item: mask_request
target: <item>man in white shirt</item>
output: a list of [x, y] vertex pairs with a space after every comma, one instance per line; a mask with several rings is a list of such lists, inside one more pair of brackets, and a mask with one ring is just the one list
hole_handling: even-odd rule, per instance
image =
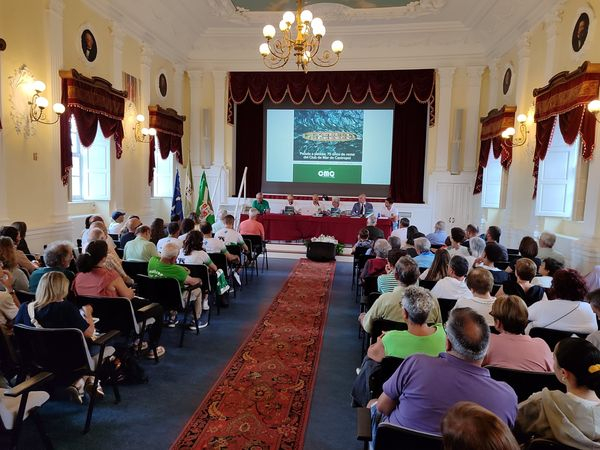
[[458, 299], [453, 309], [469, 307], [485, 318], [486, 322], [490, 327], [495, 325], [494, 319], [490, 314], [492, 306], [496, 298], [490, 294], [494, 284], [494, 279], [489, 271], [483, 268], [475, 268], [468, 273], [466, 283], [472, 294], [471, 298], [463, 297]]
[[432, 295], [437, 298], [446, 298], [450, 299], [467, 298], [472, 298], [472, 294], [465, 282], [465, 276], [467, 275], [469, 267], [468, 262], [465, 258], [459, 255], [457, 255], [451, 258], [448, 269], [448, 276], [437, 282], [431, 291]]
[[556, 234], [546, 231], [545, 231], [540, 234], [539, 243], [538, 256], [542, 261], [548, 258], [552, 258], [554, 259], [563, 265], [565, 264], [565, 260], [564, 256], [560, 253], [554, 250], [553, 247], [556, 241]]
[[167, 243], [172, 242], [177, 246], [180, 251], [183, 246], [183, 241], [178, 239], [180, 232], [180, 225], [176, 222], [170, 222], [167, 227], [168, 232], [168, 236], [159, 240], [156, 245], [158, 253], [161, 254], [164, 247]]
[[246, 252], [248, 251], [248, 247], [247, 247], [241, 234], [233, 228], [235, 220], [232, 215], [227, 215], [224, 219], [224, 223], [225, 227], [215, 233], [214, 237], [219, 240], [223, 241], [226, 246], [232, 244], [237, 244]]
[[125, 224], [125, 212], [117, 210], [113, 212], [111, 216], [112, 220], [108, 228], [108, 232], [111, 234], [119, 234], [123, 228]]
[[212, 225], [213, 233], [215, 233], [224, 228], [225, 226], [224, 222], [224, 218], [228, 215], [228, 211], [227, 210], [222, 208], [218, 212], [217, 217], [217, 221]]
[[200, 230], [204, 234], [203, 248], [206, 253], [220, 253], [224, 254], [228, 262], [236, 263], [239, 262], [239, 257], [228, 252], [225, 242], [223, 240], [213, 237], [212, 232], [212, 227], [210, 223], [205, 222], [201, 225]]
[[451, 244], [448, 250], [451, 256], [457, 255], [466, 256], [470, 256], [469, 251], [467, 247], [461, 245], [465, 240], [466, 236], [465, 232], [462, 228], [458, 227], [452, 227], [450, 234], [450, 238]]
[[398, 214], [397, 209], [393, 207], [393, 200], [391, 197], [387, 197], [384, 202], [384, 207], [380, 214], [381, 217], [389, 218], [395, 223], [398, 219]]
[[392, 236], [396, 236], [400, 238], [402, 243], [402, 247], [406, 246], [407, 236], [407, 230], [410, 225], [410, 219], [404, 217], [400, 219], [399, 228], [395, 230], [391, 233]]

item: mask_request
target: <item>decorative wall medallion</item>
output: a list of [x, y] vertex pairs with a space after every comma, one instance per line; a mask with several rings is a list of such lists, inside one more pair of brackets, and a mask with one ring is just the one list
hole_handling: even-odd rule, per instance
[[12, 74], [8, 77], [10, 88], [8, 98], [11, 119], [15, 127], [15, 130], [18, 135], [22, 135], [26, 138], [35, 135], [35, 128], [29, 118], [29, 107], [28, 103], [34, 93], [31, 88], [31, 83], [36, 80], [29, 68], [24, 64], [14, 70]]
[[502, 86], [503, 90], [503, 94], [506, 95], [509, 91], [511, 86], [512, 76], [512, 71], [510, 67], [508, 67], [505, 72], [503, 79], [503, 83]]
[[89, 28], [85, 28], [81, 34], [81, 49], [83, 54], [87, 61], [92, 62], [96, 60], [97, 54], [97, 43], [95, 38], [92, 32]]
[[164, 71], [161, 71], [158, 76], [157, 81], [157, 88], [159, 95], [163, 97], [164, 99], [167, 95], [168, 89], [167, 79], [166, 75]]
[[588, 34], [590, 23], [590, 17], [586, 12], [582, 12], [578, 18], [575, 24], [572, 35], [572, 47], [575, 52], [579, 52], [585, 44]]

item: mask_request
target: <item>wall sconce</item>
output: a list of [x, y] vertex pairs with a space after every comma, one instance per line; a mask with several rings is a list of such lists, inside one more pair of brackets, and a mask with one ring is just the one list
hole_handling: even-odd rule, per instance
[[40, 95], [46, 88], [46, 84], [39, 80], [37, 80], [32, 83], [31, 87], [35, 92], [28, 103], [30, 106], [29, 116], [31, 121], [46, 124], [53, 124], [57, 122], [65, 111], [65, 106], [60, 103], [55, 103], [53, 106], [53, 110], [57, 116], [54, 121], [46, 121], [46, 108], [48, 107], [49, 103], [48, 99]]
[[507, 146], [513, 147], [517, 147], [522, 146], [526, 144], [529, 132], [527, 129], [526, 123], [528, 119], [527, 115], [523, 114], [519, 114], [517, 117], [517, 121], [519, 125], [519, 136], [514, 137], [518, 131], [513, 127], [508, 127], [502, 132], [501, 136]]
[[594, 114], [596, 121], [600, 122], [598, 115], [599, 115], [600, 111], [600, 99], [595, 99], [597, 100], [593, 100], [588, 103], [587, 108], [590, 113]]
[[142, 126], [146, 118], [141, 114], [136, 115], [135, 136], [135, 140], [138, 142], [146, 143], [150, 142], [150, 137], [155, 137], [157, 132], [155, 128], [147, 128]]

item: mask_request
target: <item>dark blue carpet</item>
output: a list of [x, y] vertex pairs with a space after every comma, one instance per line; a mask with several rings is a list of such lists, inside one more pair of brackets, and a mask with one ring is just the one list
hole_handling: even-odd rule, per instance
[[[52, 441], [57, 449], [168, 449], [231, 358], [284, 283], [296, 261], [281, 259], [270, 259], [270, 269], [251, 281], [231, 302], [230, 308], [222, 310], [219, 317], [214, 310], [210, 326], [201, 330], [199, 336], [187, 331], [183, 349], [178, 348], [179, 329], [164, 329], [163, 341], [168, 353], [157, 366], [152, 361], [141, 361], [150, 379], [149, 385], [121, 386], [122, 402], [114, 405], [111, 387], [107, 387], [105, 399], [95, 407], [91, 431], [86, 435], [82, 434], [86, 408], [63, 401], [50, 401], [41, 410], [42, 419]], [[306, 450], [353, 449], [361, 448], [355, 438], [355, 415], [350, 406], [349, 394], [359, 361], [360, 346], [357, 337], [356, 317], [358, 308], [349, 287], [351, 272], [350, 263], [338, 263], [312, 405], [305, 446]], [[36, 449], [41, 447], [35, 428], [29, 423], [25, 424], [19, 449]]]

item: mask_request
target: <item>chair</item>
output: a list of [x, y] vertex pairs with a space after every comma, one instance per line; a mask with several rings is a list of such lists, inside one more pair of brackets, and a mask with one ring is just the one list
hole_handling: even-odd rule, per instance
[[16, 450], [23, 421], [30, 417], [34, 422], [39, 433], [45, 448], [49, 450], [54, 448], [45, 432], [37, 411], [49, 398], [49, 394], [39, 389], [54, 376], [48, 372], [41, 372], [14, 387], [9, 389], [0, 389], [0, 417], [5, 430], [9, 432], [9, 444], [3, 443], [0, 439], [0, 447]]
[[526, 450], [575, 450], [575, 448], [566, 445], [553, 440], [546, 439], [540, 438], [535, 438], [530, 441], [524, 448]]
[[418, 284], [420, 285], [418, 286], [428, 290], [434, 289], [433, 288], [437, 283], [437, 281], [423, 280], [419, 280]]
[[122, 264], [123, 269], [128, 276], [137, 282], [138, 278], [138, 275], [148, 275], [148, 262], [142, 261], [123, 261]]
[[378, 276], [369, 276], [364, 278], [362, 285], [362, 296], [367, 298], [370, 294], [378, 291], [377, 280]]
[[362, 285], [361, 278], [360, 280], [360, 275], [368, 260], [375, 258], [374, 254], [367, 255], [365, 254], [361, 254], [363, 255], [359, 255], [357, 264], [356, 268], [357, 270], [356, 293], [356, 301], [358, 301], [358, 298], [360, 293], [360, 289]]
[[519, 255], [520, 253], [519, 249], [517, 249], [507, 248], [507, 251], [508, 255]]
[[[233, 277], [230, 273], [227, 261], [225, 254], [221, 253], [209, 253], [208, 255], [213, 263], [217, 266], [217, 268], [222, 270], [230, 286], [230, 291], [233, 287], [234, 297], [236, 297], [234, 285], [235, 280], [232, 280]], [[217, 298], [217, 305], [219, 302], [219, 300], [222, 295], [218, 294], [216, 284], [216, 276], [210, 276], [212, 282], [214, 282], [214, 291]]]
[[404, 359], [391, 356], [385, 356], [382, 360], [378, 367], [372, 372], [369, 378], [369, 387], [370, 395], [372, 399], [379, 397], [383, 391], [383, 385], [394, 373], [398, 368]]
[[[366, 296], [361, 299], [360, 306], [360, 313], [366, 313], [381, 295], [381, 293], [377, 291], [371, 292]], [[364, 330], [361, 324], [359, 322], [358, 327], [358, 339], [361, 339], [363, 336]]]
[[82, 252], [82, 239], [76, 239], [76, 243], [78, 252], [78, 254], [81, 254]]
[[[228, 252], [233, 255], [238, 256], [240, 262], [237, 264], [230, 263], [231, 270], [236, 270], [241, 267], [244, 271], [246, 285], [248, 284], [247, 267], [245, 263], [246, 255], [242, 250], [242, 246], [235, 244], [227, 244], [226, 247]], [[241, 291], [241, 285], [240, 288]]]
[[[36, 328], [19, 324], [14, 327], [14, 331], [21, 357], [23, 368], [30, 375], [35, 375], [41, 371], [52, 372], [59, 384], [69, 384], [85, 375], [94, 376], [94, 382], [83, 433], [89, 432], [96, 396], [96, 390], [101, 377], [104, 382], [106, 373], [100, 369], [106, 357], [111, 355], [105, 355], [106, 343], [120, 333], [116, 330], [112, 330], [91, 341], [89, 345], [96, 345], [100, 347], [97, 359], [92, 357], [88, 349], [88, 344], [81, 330], [72, 328]], [[118, 386], [113, 383], [113, 390], [117, 404], [121, 399]]]
[[[266, 244], [259, 235], [242, 235], [244, 241], [248, 240], [251, 244], [249, 247], [252, 255], [252, 259], [256, 261], [257, 257], [262, 254], [263, 256], [262, 261], [262, 265], [261, 270], [264, 271], [266, 261], [266, 269], [269, 270], [268, 263], [268, 256]], [[258, 267], [256, 266], [257, 276], [258, 274]]]
[[511, 369], [501, 367], [489, 366], [485, 366], [489, 371], [492, 378], [498, 381], [503, 381], [510, 385], [514, 390], [517, 396], [519, 402], [526, 400], [532, 394], [540, 391], [545, 387], [551, 390], [558, 390], [566, 392], [565, 386], [560, 383], [553, 372], [535, 372]]
[[26, 291], [19, 290], [15, 290], [15, 292], [20, 303], [24, 303], [32, 301], [36, 300], [35, 299], [35, 293]]
[[491, 295], [494, 296], [499, 290], [502, 286], [501, 284], [494, 284], [492, 289], [491, 291]]
[[494, 263], [495, 267], [503, 271], [505, 271], [508, 266], [509, 268], [510, 262], [508, 261], [499, 261]]
[[358, 269], [358, 265], [359, 263], [360, 257], [364, 255], [368, 249], [368, 247], [357, 247], [354, 252], [353, 257], [353, 262], [352, 281], [351, 288], [354, 288], [356, 278], [360, 272]]
[[437, 300], [440, 307], [441, 314], [442, 318], [442, 323], [446, 323], [448, 319], [450, 311], [453, 309], [456, 304], [457, 300], [458, 299], [438, 298]]
[[[213, 292], [211, 282], [209, 270], [207, 266], [203, 264], [177, 264], [188, 269], [191, 277], [198, 278], [201, 280], [201, 288], [203, 293], [208, 293], [209, 295]], [[218, 303], [219, 302], [215, 302], [217, 307], [217, 315], [221, 314], [220, 313], [220, 307]], [[209, 309], [207, 320], [207, 322], [211, 322], [210, 321], [211, 314]]]
[[377, 319], [372, 323], [371, 330], [371, 334], [364, 333], [361, 351], [361, 360], [367, 352], [368, 345], [374, 344], [383, 331], [398, 330], [407, 330], [407, 324], [403, 322], [398, 322], [390, 320], [384, 319]]
[[420, 267], [418, 268], [420, 273], [421, 274], [422, 274], [427, 270], [429, 269], [426, 267]]
[[574, 334], [585, 339], [588, 335], [584, 333], [578, 333], [567, 331], [555, 330], [546, 328], [542, 328], [534, 327], [529, 332], [530, 337], [538, 337], [543, 339], [548, 345], [553, 352], [554, 348], [559, 341], [566, 338], [570, 337]]

